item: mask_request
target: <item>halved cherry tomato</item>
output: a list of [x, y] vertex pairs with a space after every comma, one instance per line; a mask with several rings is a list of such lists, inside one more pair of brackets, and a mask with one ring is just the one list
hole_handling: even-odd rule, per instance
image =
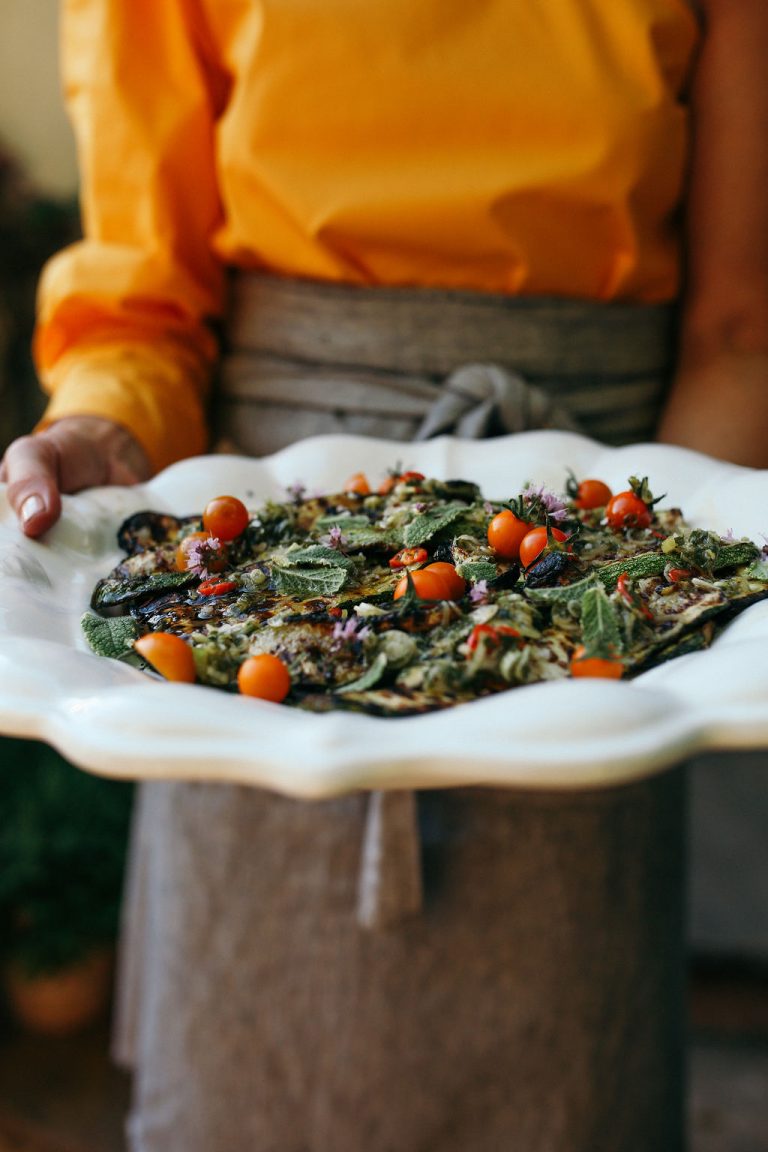
[[417, 483], [423, 481], [425, 478], [424, 474], [418, 471], [406, 471], [397, 478], [397, 483]]
[[605, 506], [612, 497], [612, 491], [603, 481], [595, 479], [584, 479], [578, 483], [577, 493], [574, 499], [574, 506], [582, 510], [591, 510]]
[[445, 581], [449, 594], [447, 598], [452, 600], [459, 599], [464, 595], [466, 588], [466, 582], [458, 573], [454, 565], [448, 562], [441, 561], [437, 561], [427, 565], [424, 571], [432, 573], [438, 573]]
[[363, 472], [358, 472], [351, 475], [344, 484], [344, 492], [351, 493], [363, 496], [369, 495], [371, 492], [370, 486], [366, 476]]
[[250, 518], [247, 508], [238, 498], [231, 496], [219, 496], [208, 502], [203, 513], [203, 526], [212, 535], [223, 541], [231, 541], [240, 536], [247, 528]]
[[670, 568], [666, 574], [669, 582], [673, 583], [677, 583], [682, 580], [690, 578], [692, 574], [690, 570], [679, 568]]
[[172, 633], [160, 632], [152, 632], [135, 639], [133, 647], [156, 671], [169, 681], [193, 683], [196, 678], [194, 658], [191, 647], [180, 637]]
[[[415, 595], [420, 599], [431, 600], [447, 600], [455, 598], [451, 595], [446, 578], [438, 572], [431, 571], [427, 569], [418, 569], [409, 573], [413, 586]], [[398, 599], [405, 595], [408, 590], [408, 575], [404, 575], [397, 584], [394, 593], [394, 598]]]
[[219, 581], [212, 578], [201, 583], [198, 588], [198, 594], [205, 596], [216, 596], [223, 595], [236, 589], [238, 585], [236, 581], [229, 580]]
[[488, 526], [487, 535], [489, 545], [500, 556], [505, 559], [517, 560], [519, 556], [520, 543], [524, 537], [531, 529], [531, 524], [520, 519], [509, 509], [504, 509], [493, 517]]
[[625, 528], [647, 528], [652, 522], [652, 512], [646, 503], [631, 490], [627, 490], [613, 496], [606, 506], [605, 514], [608, 525], [614, 530], [619, 531]]
[[291, 688], [291, 677], [285, 663], [278, 657], [270, 653], [261, 653], [247, 658], [239, 667], [237, 676], [238, 688], [241, 694], [279, 703], [284, 700]]
[[[519, 547], [519, 557], [521, 565], [525, 568], [529, 567], [545, 549], [549, 543], [548, 531], [545, 526], [539, 526], [530, 530], [523, 538]], [[550, 528], [551, 537], [556, 541], [563, 542], [568, 539], [568, 534], [557, 528]]]
[[389, 567], [393, 569], [398, 569], [415, 564], [423, 563], [429, 558], [426, 549], [420, 547], [418, 548], [406, 548], [402, 549], [394, 556], [389, 561]]
[[574, 652], [569, 667], [571, 677], [581, 677], [619, 679], [623, 676], [624, 668], [622, 660], [603, 657], [586, 657], [584, 645], [580, 645]]

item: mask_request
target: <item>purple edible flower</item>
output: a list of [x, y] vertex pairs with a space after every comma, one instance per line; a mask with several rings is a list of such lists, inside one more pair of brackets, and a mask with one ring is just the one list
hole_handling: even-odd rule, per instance
[[532, 503], [539, 502], [550, 519], [557, 522], [566, 519], [568, 514], [566, 505], [559, 497], [542, 485], [537, 487], [531, 483], [522, 493], [523, 498]]
[[203, 580], [207, 579], [212, 575], [207, 565], [212, 561], [220, 558], [221, 552], [221, 543], [218, 538], [211, 536], [206, 538], [193, 540], [186, 549], [187, 560], [186, 564], [187, 570], [198, 576]]
[[474, 584], [470, 590], [469, 594], [469, 598], [472, 603], [479, 603], [484, 602], [488, 594], [488, 587], [487, 580], [481, 579]]
[[343, 534], [339, 525], [333, 525], [330, 529], [327, 535], [320, 538], [320, 542], [326, 546], [341, 552], [348, 543], [347, 539]]
[[343, 621], [335, 623], [332, 630], [332, 647], [335, 651], [347, 644], [366, 639], [371, 633], [371, 629], [356, 617], [352, 616]]

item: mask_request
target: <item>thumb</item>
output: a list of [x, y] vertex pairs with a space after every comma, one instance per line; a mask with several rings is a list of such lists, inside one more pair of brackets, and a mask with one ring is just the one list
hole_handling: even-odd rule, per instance
[[53, 445], [43, 438], [28, 436], [15, 441], [8, 449], [3, 462], [3, 477], [7, 483], [7, 497], [19, 520], [23, 532], [30, 537], [38, 537], [50, 528], [60, 516], [61, 508], [58, 455]]

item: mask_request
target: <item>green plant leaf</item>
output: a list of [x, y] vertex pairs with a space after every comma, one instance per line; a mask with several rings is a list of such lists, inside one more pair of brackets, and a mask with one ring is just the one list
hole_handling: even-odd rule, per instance
[[333, 595], [343, 587], [347, 579], [347, 572], [343, 566], [329, 566], [286, 567], [275, 565], [271, 570], [278, 591], [301, 599]]
[[369, 668], [357, 679], [340, 687], [337, 691], [340, 694], [368, 690], [380, 681], [388, 665], [388, 660], [385, 652], [380, 652], [375, 658]]
[[615, 656], [621, 653], [623, 646], [619, 622], [614, 608], [602, 586], [597, 586], [586, 591], [581, 602], [582, 639], [588, 656]]
[[403, 534], [403, 541], [406, 547], [414, 547], [420, 545], [434, 536], [456, 520], [460, 515], [466, 511], [466, 504], [455, 503], [418, 513], [405, 527]]
[[120, 659], [132, 653], [134, 640], [138, 637], [139, 633], [136, 623], [131, 617], [100, 617], [87, 612], [81, 619], [82, 629], [89, 646], [98, 655], [115, 659]]

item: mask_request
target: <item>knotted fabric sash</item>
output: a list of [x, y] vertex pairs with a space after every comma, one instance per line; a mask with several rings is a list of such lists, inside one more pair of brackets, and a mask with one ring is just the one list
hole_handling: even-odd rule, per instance
[[[404, 441], [424, 439], [441, 434], [480, 438], [538, 428], [574, 429], [613, 445], [651, 439], [668, 380], [673, 319], [671, 306], [518, 298], [467, 292], [355, 287], [240, 273], [234, 281], [232, 319], [218, 388], [216, 432], [222, 448], [264, 456], [311, 434], [344, 433]], [[421, 898], [420, 850], [414, 793], [402, 791], [371, 795], [361, 856], [358, 919], [366, 927], [383, 928], [419, 910]]]

